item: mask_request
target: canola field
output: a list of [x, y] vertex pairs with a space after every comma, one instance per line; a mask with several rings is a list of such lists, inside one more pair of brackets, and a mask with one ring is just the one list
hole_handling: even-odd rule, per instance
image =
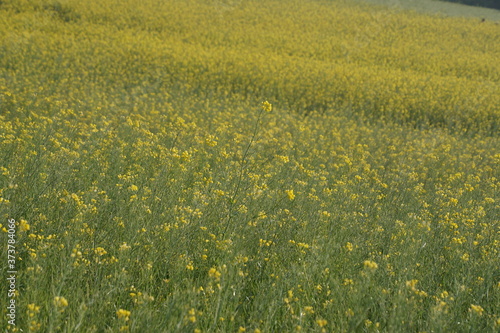
[[[4, 0], [0, 2], [0, 268], [0, 331], [14, 332], [499, 332], [500, 322], [500, 26], [494, 22], [431, 15], [343, 0]], [[10, 289], [11, 264], [15, 266], [15, 292]], [[15, 239], [14, 253], [7, 246]], [[15, 302], [14, 322], [10, 303]]]

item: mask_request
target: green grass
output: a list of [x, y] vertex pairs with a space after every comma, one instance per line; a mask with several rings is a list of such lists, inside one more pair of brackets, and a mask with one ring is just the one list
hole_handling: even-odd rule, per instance
[[[1, 330], [32, 332], [441, 332], [497, 332], [500, 326], [500, 155], [497, 64], [487, 62], [495, 57], [495, 25], [462, 19], [431, 17], [341, 1], [195, 2], [124, 1], [120, 8], [113, 1], [3, 1], [0, 10], [6, 21], [0, 23], [0, 104], [0, 244], [6, 250], [8, 218], [16, 219], [17, 327], [7, 325], [7, 253], [2, 251], [0, 292]], [[322, 18], [338, 11], [345, 14], [332, 24]], [[364, 30], [354, 23], [368, 19], [371, 24]], [[447, 31], [450, 36], [439, 38], [439, 31]], [[409, 32], [416, 40], [405, 39]]]

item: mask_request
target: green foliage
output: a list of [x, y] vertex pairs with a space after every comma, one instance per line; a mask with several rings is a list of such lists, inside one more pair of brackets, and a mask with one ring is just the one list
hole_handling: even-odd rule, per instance
[[[0, 7], [3, 18], [0, 27], [0, 133], [0, 243], [7, 244], [7, 218], [17, 220], [16, 264], [18, 284], [16, 329], [0, 321], [1, 330], [33, 332], [337, 332], [496, 332], [500, 326], [499, 225], [500, 207], [499, 74], [497, 26], [463, 19], [439, 18], [336, 1], [50, 1], [3, 1]], [[0, 306], [6, 314], [7, 283], [0, 284]], [[2, 278], [7, 275], [7, 261], [0, 262]]]

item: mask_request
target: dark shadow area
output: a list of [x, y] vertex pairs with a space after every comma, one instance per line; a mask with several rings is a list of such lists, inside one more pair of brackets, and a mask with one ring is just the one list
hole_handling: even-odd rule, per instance
[[466, 5], [483, 7], [487, 8], [500, 9], [500, 0], [440, 0], [443, 1], [462, 4]]

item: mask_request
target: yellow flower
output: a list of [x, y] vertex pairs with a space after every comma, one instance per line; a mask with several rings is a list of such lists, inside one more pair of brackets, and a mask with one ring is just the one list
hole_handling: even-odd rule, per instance
[[196, 310], [193, 308], [191, 308], [188, 313], [189, 314], [188, 319], [190, 322], [195, 323], [196, 321]]
[[474, 313], [480, 316], [482, 316], [484, 309], [479, 305], [470, 304], [469, 312]]
[[103, 256], [103, 255], [107, 254], [107, 252], [104, 248], [100, 247], [96, 247], [98, 248], [95, 248], [94, 252], [99, 256]]
[[59, 310], [59, 312], [64, 312], [65, 308], [68, 306], [68, 302], [64, 297], [60, 296], [56, 296], [54, 299], [54, 304]]
[[30, 230], [30, 226], [27, 222], [26, 220], [22, 219], [21, 219], [19, 223], [19, 229], [21, 232], [28, 231]]
[[344, 278], [343, 285], [345, 286], [349, 285], [353, 285], [354, 283], [355, 282], [351, 279], [346, 278], [345, 280]]
[[406, 281], [406, 286], [411, 289], [414, 290], [415, 290], [416, 286], [418, 282], [418, 280], [414, 279], [412, 280], [410, 280]]
[[295, 196], [293, 189], [291, 190], [287, 190], [285, 191], [289, 199], [290, 200], [294, 200]]
[[116, 316], [117, 314], [118, 319], [123, 319], [124, 321], [128, 321], [130, 318], [131, 312], [127, 310], [122, 309], [118, 309], [120, 310], [116, 311]]
[[208, 136], [205, 140], [205, 142], [208, 146], [213, 147], [217, 145], [219, 143], [217, 142], [218, 138], [216, 136], [212, 135], [208, 135]]
[[271, 112], [272, 110], [272, 103], [271, 105], [268, 101], [264, 101], [262, 104], [262, 109], [267, 112]]
[[316, 322], [320, 327], [322, 327], [326, 326], [328, 322], [326, 321], [328, 320], [322, 319], [317, 319]]
[[125, 242], [120, 246], [119, 250], [122, 251], [124, 251], [129, 249], [132, 247], [130, 246], [126, 243]]
[[40, 312], [40, 306], [37, 306], [33, 303], [29, 304], [28, 305], [28, 310], [32, 312], [36, 313]]
[[366, 268], [370, 270], [376, 270], [378, 268], [378, 264], [372, 261], [368, 260], [367, 260], [363, 262], [365, 268]]
[[307, 314], [313, 314], [314, 312], [314, 310], [312, 306], [305, 306], [304, 308], [304, 312]]
[[213, 278], [218, 279], [220, 278], [221, 274], [215, 267], [213, 267], [208, 271], [208, 275]]

